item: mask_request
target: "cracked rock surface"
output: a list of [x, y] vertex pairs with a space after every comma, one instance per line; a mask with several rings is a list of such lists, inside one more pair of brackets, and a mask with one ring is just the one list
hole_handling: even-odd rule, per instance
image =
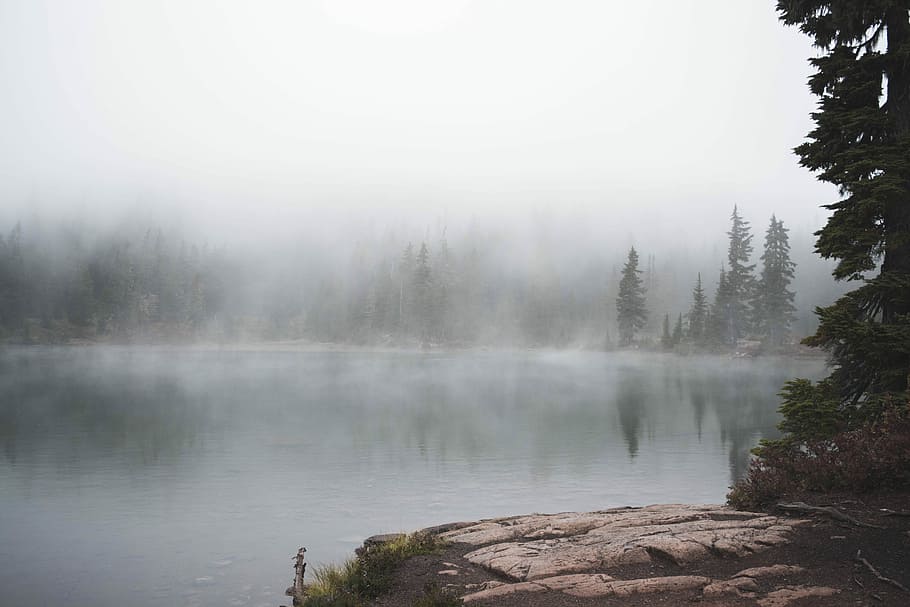
[[807, 521], [729, 510], [716, 506], [690, 506], [662, 505], [643, 508], [579, 514], [538, 515], [488, 522], [442, 534], [451, 541], [485, 546], [465, 555], [467, 560], [517, 581], [528, 581], [591, 569], [646, 563], [656, 559], [666, 559], [678, 565], [714, 557], [740, 557], [785, 543], [794, 527]]
[[412, 557], [398, 570], [392, 590], [371, 603], [371, 607], [398, 607], [421, 602], [433, 588], [475, 607], [676, 607], [689, 604], [711, 607], [853, 607], [860, 605], [903, 607], [910, 605], [907, 592], [879, 578], [855, 557], [858, 551], [886, 577], [910, 587], [910, 516], [892, 515], [909, 511], [910, 495], [897, 493], [877, 496], [795, 496], [802, 501], [831, 505], [864, 524], [858, 525], [812, 513], [802, 516], [771, 508], [770, 513], [741, 512], [715, 505], [663, 505], [580, 513], [538, 514], [441, 525], [426, 531], [449, 540], [439, 552]]
[[[784, 606], [804, 597], [824, 597], [836, 593], [836, 589], [792, 584], [803, 570], [800, 566], [784, 564], [744, 569], [724, 579], [698, 575], [669, 575], [626, 578], [614, 577], [610, 571], [664, 562], [678, 569], [708, 560], [743, 558], [787, 543], [794, 530], [810, 521], [734, 510], [714, 505], [657, 505], [596, 512], [522, 516], [485, 521], [463, 526], [441, 534], [447, 541], [476, 547], [463, 555], [468, 562], [497, 575], [500, 579], [477, 585], [477, 590], [462, 596], [465, 603], [484, 603], [515, 594], [554, 591], [578, 598], [603, 598], [696, 591], [706, 599], [722, 600], [755, 599], [759, 605], [770, 607]], [[786, 583], [762, 592], [758, 582], [776, 579]]]

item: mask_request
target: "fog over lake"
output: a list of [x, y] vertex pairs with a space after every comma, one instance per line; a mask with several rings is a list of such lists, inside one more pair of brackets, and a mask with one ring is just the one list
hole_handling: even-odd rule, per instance
[[[904, 136], [905, 84], [887, 57], [862, 73], [861, 100], [881, 115], [850, 110], [844, 126], [816, 129], [825, 110], [842, 114], [840, 84], [818, 98], [818, 71], [829, 51], [782, 16], [802, 3], [687, 1], [402, 0], [0, 0], [0, 273], [0, 607], [43, 605], [74, 607], [280, 606], [293, 577], [292, 556], [304, 545], [311, 568], [348, 559], [367, 536], [478, 518], [666, 503], [722, 503], [762, 438], [778, 436], [780, 392], [787, 380], [827, 376], [824, 353], [804, 344], [847, 344], [818, 324], [826, 309], [843, 311], [856, 279], [882, 267], [881, 289], [901, 290], [884, 269], [910, 267], [903, 212], [888, 164], [902, 156], [878, 140]], [[878, 6], [863, 5], [846, 23], [873, 23], [863, 36], [831, 35], [864, 62], [889, 44]], [[876, 294], [865, 308], [872, 324], [848, 333], [851, 338], [908, 312]], [[871, 376], [844, 391], [858, 395], [879, 380]], [[906, 266], [884, 261], [894, 241]]]
[[775, 434], [779, 387], [791, 376], [819, 377], [825, 368], [821, 359], [740, 359], [619, 352], [473, 351], [449, 352], [320, 352], [278, 347], [226, 349], [100, 346], [84, 348], [7, 348], [0, 352], [0, 577], [4, 605], [279, 605], [292, 576], [290, 556], [303, 544], [314, 564], [346, 558], [365, 536], [466, 519], [542, 511], [585, 510], [666, 502], [721, 502], [732, 479], [742, 473], [757, 439]]

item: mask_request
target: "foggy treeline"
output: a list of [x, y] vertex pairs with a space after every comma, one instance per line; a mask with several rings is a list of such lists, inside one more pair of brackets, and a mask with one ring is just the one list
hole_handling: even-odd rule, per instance
[[[710, 252], [694, 255], [664, 251], [660, 257], [643, 249], [637, 271], [646, 313], [633, 341], [617, 329], [617, 307], [626, 259], [615, 244], [602, 251], [581, 247], [566, 235], [545, 233], [530, 245], [473, 223], [454, 234], [442, 222], [421, 234], [389, 229], [377, 236], [353, 234], [333, 252], [325, 245], [252, 250], [198, 241], [178, 230], [155, 226], [103, 231], [75, 224], [35, 229], [20, 221], [0, 236], [0, 337], [11, 342], [54, 343], [83, 339], [119, 342], [233, 342], [267, 340], [293, 340], [394, 347], [436, 346], [607, 347], [613, 346], [727, 348], [740, 339], [769, 340], [783, 346], [811, 331], [810, 309], [832, 299], [832, 286], [801, 281], [800, 271], [783, 285], [786, 325], [763, 333], [760, 321], [732, 326], [729, 284], [732, 269], [754, 289], [761, 281], [764, 228], [752, 232], [747, 222], [740, 236], [756, 236], [738, 269], [728, 265], [728, 234], [715, 234]], [[695, 329], [693, 295], [700, 280], [703, 296], [700, 329]]]

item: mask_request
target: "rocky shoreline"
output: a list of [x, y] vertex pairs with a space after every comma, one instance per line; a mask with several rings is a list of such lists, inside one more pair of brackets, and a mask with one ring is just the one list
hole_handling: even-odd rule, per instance
[[[759, 598], [759, 604], [765, 607], [787, 604], [783, 597], [830, 596], [838, 591], [824, 586], [794, 585], [790, 583], [803, 569], [797, 565], [778, 565], [746, 569], [718, 579], [702, 575], [662, 575], [625, 579], [614, 577], [609, 572], [631, 566], [651, 566], [665, 562], [681, 568], [714, 558], [736, 559], [787, 544], [796, 527], [811, 523], [803, 519], [790, 519], [756, 513], [734, 511], [720, 506], [661, 505], [598, 512], [532, 516], [484, 522], [444, 533], [442, 537], [448, 541], [479, 547], [463, 555], [467, 561], [497, 574], [498, 578], [461, 597], [465, 603], [484, 603], [505, 595], [551, 591], [582, 598], [623, 597], [671, 592], [700, 591], [703, 597]], [[761, 594], [757, 579], [775, 582], [773, 590]]]
[[903, 496], [869, 504], [848, 501], [828, 510], [846, 515], [846, 519], [825, 515], [824, 508], [795, 513], [781, 509], [770, 513], [737, 511], [720, 505], [659, 505], [578, 513], [540, 514], [450, 524], [423, 530], [447, 541], [446, 548], [439, 554], [416, 556], [403, 563], [391, 592], [375, 601], [375, 606], [413, 605], [431, 584], [471, 606], [520, 607], [579, 605], [621, 605], [625, 607], [695, 603], [706, 606], [747, 605], [766, 607], [849, 605], [910, 605], [910, 594], [903, 588], [910, 584], [910, 516], [886, 516], [896, 511], [878, 506], [905, 503]]

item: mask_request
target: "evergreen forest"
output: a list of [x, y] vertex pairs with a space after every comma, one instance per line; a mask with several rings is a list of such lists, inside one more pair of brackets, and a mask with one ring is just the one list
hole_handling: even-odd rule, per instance
[[669, 254], [666, 261], [649, 252], [643, 260], [633, 245], [623, 260], [608, 257], [557, 256], [554, 248], [540, 247], [530, 256], [510, 254], [515, 243], [475, 228], [450, 240], [444, 226], [418, 240], [398, 238], [390, 232], [377, 239], [357, 241], [340, 261], [311, 249], [265, 255], [190, 240], [178, 232], [155, 227], [98, 232], [66, 226], [29, 233], [29, 224], [17, 223], [0, 237], [0, 335], [7, 343], [63, 343], [82, 340], [118, 343], [227, 343], [285, 340], [384, 347], [525, 347], [640, 348], [685, 351], [779, 351], [792, 348], [815, 325], [805, 325], [812, 306], [830, 302], [830, 292], [809, 293], [802, 326], [797, 326], [795, 262], [791, 258], [787, 227], [772, 215], [762, 241], [754, 240], [751, 226], [734, 206], [727, 234], [717, 234], [715, 250], [728, 253], [713, 260]]

